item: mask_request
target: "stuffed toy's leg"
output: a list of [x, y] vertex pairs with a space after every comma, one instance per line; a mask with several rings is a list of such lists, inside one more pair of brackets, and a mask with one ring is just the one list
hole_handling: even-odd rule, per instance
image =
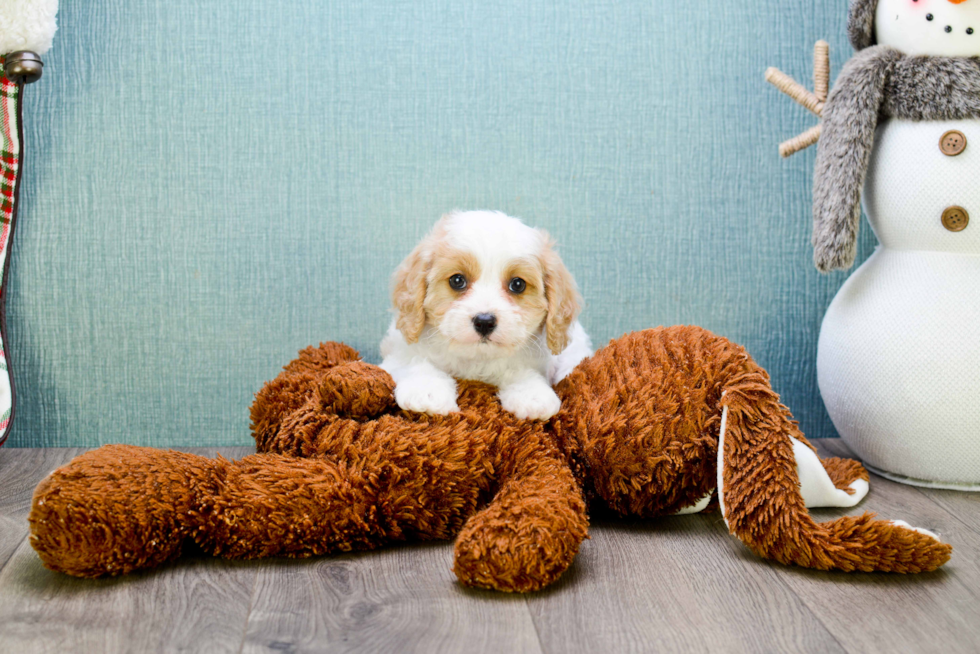
[[48, 568], [81, 577], [114, 575], [159, 565], [180, 556], [185, 541], [196, 531], [202, 506], [199, 489], [218, 487], [215, 475], [222, 462], [192, 455], [130, 446], [106, 446], [82, 455], [45, 478], [35, 489], [30, 517], [31, 531], [30, 542]]
[[31, 515], [31, 543], [47, 567], [76, 576], [91, 577], [121, 574], [158, 565], [178, 557], [187, 542], [194, 541], [207, 553], [236, 559], [281, 556], [303, 557], [339, 551], [370, 549], [393, 540], [450, 538], [476, 508], [483, 490], [477, 481], [460, 476], [458, 467], [429, 451], [425, 465], [402, 461], [378, 464], [365, 457], [341, 462], [325, 459], [304, 459], [272, 454], [259, 454], [233, 461], [117, 444], [88, 452], [51, 474], [35, 491]]
[[[933, 533], [898, 522], [875, 520], [873, 514], [847, 516], [825, 523], [815, 523], [806, 510], [808, 506], [850, 506], [853, 498], [867, 492], [866, 472], [862, 479], [859, 468], [838, 460], [828, 460], [825, 468], [806, 444], [794, 421], [771, 388], [766, 373], [749, 361], [745, 371], [728, 379], [721, 402], [723, 408], [718, 447], [718, 489], [723, 515], [731, 532], [762, 557], [822, 570], [914, 572], [932, 571], [948, 561], [952, 548]], [[828, 469], [840, 484], [854, 493], [837, 495]]]
[[542, 450], [546, 443], [531, 444], [539, 456], [518, 465], [489, 506], [477, 513], [478, 506], [492, 491], [489, 470], [483, 470], [483, 455], [459, 442], [432, 446], [428, 433], [389, 438], [386, 450], [349, 448], [345, 461], [260, 454], [233, 461], [124, 445], [106, 446], [83, 455], [53, 473], [36, 488], [31, 515], [31, 543], [48, 568], [83, 578], [115, 575], [154, 567], [178, 557], [189, 541], [211, 554], [230, 558], [303, 557], [342, 551], [370, 549], [395, 540], [452, 538], [473, 513], [456, 548], [456, 572], [463, 583], [511, 591], [535, 590], [555, 580], [570, 564], [586, 531], [585, 505], [574, 479], [556, 450]]
[[526, 592], [541, 589], [556, 580], [571, 564], [583, 539], [587, 536], [588, 521], [586, 505], [579, 486], [563, 457], [551, 441], [538, 429], [521, 437], [510, 445], [509, 463], [503, 462], [503, 482], [491, 503], [469, 519], [456, 540], [454, 572], [463, 584], [511, 592]]

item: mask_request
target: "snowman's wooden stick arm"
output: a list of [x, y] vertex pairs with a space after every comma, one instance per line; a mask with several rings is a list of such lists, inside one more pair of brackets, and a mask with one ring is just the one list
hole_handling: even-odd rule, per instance
[[829, 45], [825, 40], [820, 40], [816, 42], [814, 50], [814, 94], [819, 102], [825, 103], [828, 97], [830, 73]]
[[819, 140], [822, 130], [822, 123], [817, 125], [793, 138], [783, 142], [779, 147], [779, 152], [782, 157], [788, 157], [815, 144]]
[[[766, 70], [765, 79], [771, 84], [817, 116], [822, 117], [825, 104], [827, 102], [830, 76], [829, 44], [821, 39], [814, 46], [814, 92], [810, 91], [777, 68], [771, 67]], [[818, 141], [822, 132], [820, 124], [780, 144], [779, 149], [780, 155], [785, 158], [814, 144]]]
[[819, 99], [817, 95], [808, 90], [788, 75], [771, 66], [765, 73], [765, 80], [806, 108], [817, 116], [821, 115], [824, 103]]

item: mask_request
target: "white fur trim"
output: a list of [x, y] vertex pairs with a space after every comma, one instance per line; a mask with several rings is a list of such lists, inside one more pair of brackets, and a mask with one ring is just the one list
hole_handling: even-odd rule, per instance
[[714, 491], [710, 491], [694, 505], [682, 509], [676, 512], [674, 515], [687, 515], [699, 513], [705, 509], [709, 504]]
[[937, 541], [941, 541], [938, 535], [928, 530], [911, 526], [910, 524], [904, 521], [900, 520], [891, 520], [890, 523], [894, 525], [906, 528], [911, 530], [931, 537]]
[[724, 479], [723, 475], [724, 467], [724, 452], [725, 434], [727, 426], [728, 408], [726, 405], [723, 410], [718, 442], [717, 469], [717, 488], [720, 511], [727, 527], [729, 526], [726, 513], [726, 508], [724, 502]]
[[793, 446], [794, 456], [800, 481], [800, 490], [807, 508], [832, 507], [850, 507], [855, 505], [865, 497], [869, 489], [868, 483], [863, 480], [857, 480], [849, 486], [856, 492], [851, 494], [836, 488], [818, 457], [811, 449], [795, 438], [790, 437]]
[[43, 56], [50, 48], [57, 27], [56, 20], [58, 0], [0, 0], [0, 55], [22, 50], [31, 51]]

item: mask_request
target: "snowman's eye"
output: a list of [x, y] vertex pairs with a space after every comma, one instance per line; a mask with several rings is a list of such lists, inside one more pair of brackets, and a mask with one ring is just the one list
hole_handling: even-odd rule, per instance
[[974, 33], [974, 29], [972, 27], [968, 27], [966, 30], [966, 32], [968, 35], [972, 35]]
[[927, 22], [928, 21], [932, 21], [934, 18], [933, 14], [930, 13], [926, 15]]

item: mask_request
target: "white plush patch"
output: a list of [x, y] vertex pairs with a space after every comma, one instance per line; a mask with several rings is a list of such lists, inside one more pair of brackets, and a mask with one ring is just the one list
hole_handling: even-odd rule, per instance
[[687, 515], [699, 513], [705, 509], [709, 504], [714, 491], [712, 490], [694, 505], [682, 509], [676, 512], [674, 515]]
[[924, 529], [911, 526], [910, 524], [904, 521], [900, 520], [893, 520], [888, 522], [892, 523], [891, 524], [909, 529], [916, 532], [923, 534], [941, 542], [941, 540], [938, 535], [933, 532]]
[[727, 426], [728, 408], [726, 405], [723, 410], [718, 442], [717, 469], [717, 486], [719, 507], [727, 528], [728, 523], [724, 501], [724, 480], [723, 476], [724, 466], [724, 452], [725, 434]]
[[26, 50], [42, 55], [50, 49], [57, 26], [56, 19], [58, 0], [0, 0], [0, 54], [6, 54], [17, 51]]
[[869, 489], [868, 483], [863, 480], [857, 480], [849, 486], [856, 492], [852, 494], [836, 488], [818, 457], [811, 449], [795, 438], [790, 437], [793, 446], [794, 456], [800, 481], [800, 489], [807, 508], [832, 507], [850, 507], [855, 505], [865, 497]]
[[892, 47], [908, 55], [953, 56], [980, 56], [980, 3], [974, 1], [955, 4], [947, 0], [920, 0], [913, 2], [906, 0], [878, 0], [875, 21], [876, 40], [878, 44]]

